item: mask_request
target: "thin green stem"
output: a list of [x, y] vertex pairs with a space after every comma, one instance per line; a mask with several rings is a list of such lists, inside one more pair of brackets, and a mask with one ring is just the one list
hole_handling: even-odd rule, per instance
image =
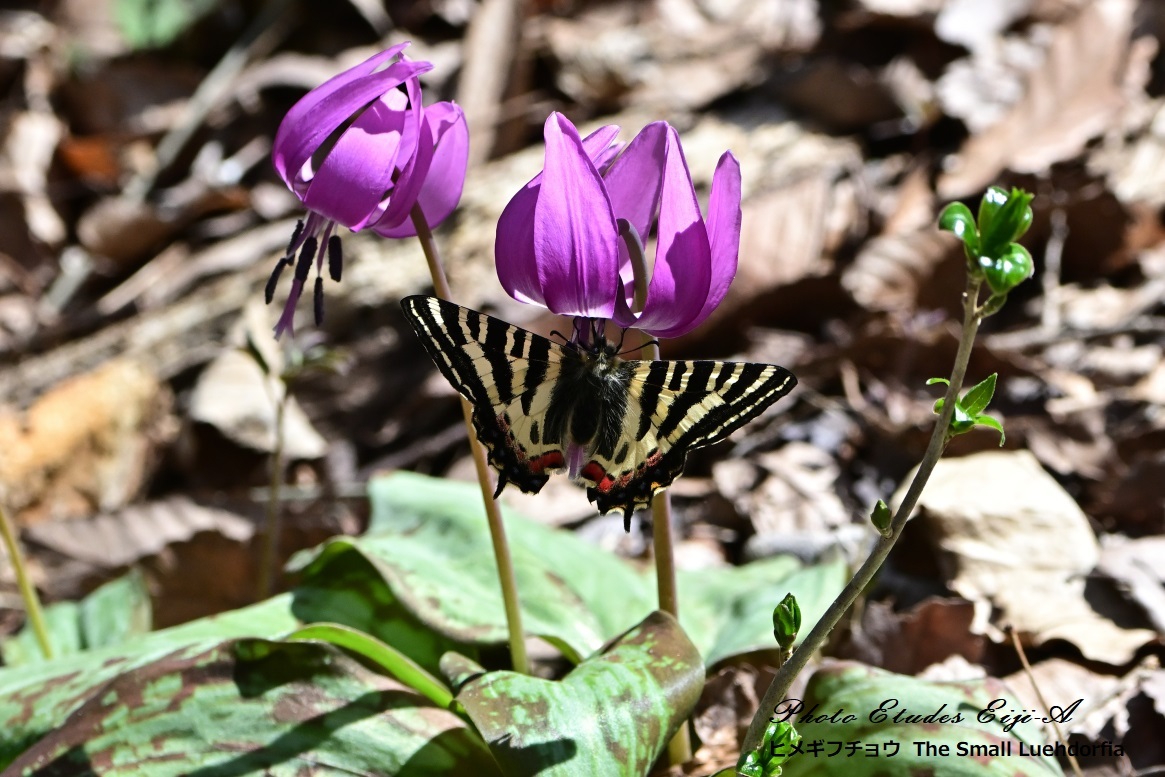
[[[493, 495], [493, 487], [485, 450], [477, 438], [472, 421], [472, 409], [467, 400], [461, 398], [461, 404], [476, 472], [481, 491], [498, 571], [507, 623], [512, 661], [514, 670], [523, 674], [529, 674], [529, 663], [526, 650], [514, 567], [499, 506]], [[451, 301], [451, 294], [435, 240], [418, 204], [412, 209], [411, 217], [429, 268], [436, 296]]]
[[30, 624], [40, 648], [46, 659], [53, 658], [53, 651], [44, 619], [43, 611], [35, 588], [30, 579], [17, 540], [15, 531], [2, 505], [0, 505], [0, 529], [5, 547], [11, 560], [21, 595], [23, 599]]
[[914, 509], [920, 496], [950, 437], [950, 424], [965, 375], [973, 344], [981, 319], [982, 312], [977, 303], [982, 279], [968, 277], [963, 299], [964, 317], [962, 333], [942, 408], [923, 459], [891, 523], [888, 536], [879, 536], [868, 558], [808, 634], [789, 660], [781, 666], [761, 701], [758, 711], [751, 723], [742, 747], [742, 753], [750, 752], [758, 747], [769, 721], [769, 713], [785, 697], [795, 678], [805, 667], [810, 659], [824, 644], [835, 626], [871, 582], [891, 551]]
[[281, 533], [281, 520], [282, 514], [280, 492], [283, 481], [284, 420], [288, 391], [287, 382], [282, 382], [278, 387], [282, 389], [277, 397], [273, 397], [276, 411], [274, 432], [275, 436], [274, 445], [270, 461], [270, 473], [262, 554], [260, 561], [258, 599], [263, 600], [269, 597], [274, 589], [275, 570], [279, 540]]

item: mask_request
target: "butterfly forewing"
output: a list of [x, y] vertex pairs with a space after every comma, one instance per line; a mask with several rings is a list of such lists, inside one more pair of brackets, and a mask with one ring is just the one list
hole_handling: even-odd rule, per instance
[[500, 472], [499, 492], [506, 482], [512, 482], [528, 493], [537, 493], [548, 479], [548, 473], [564, 466], [562, 441], [546, 434], [544, 422], [563, 358], [578, 358], [547, 339], [484, 314], [432, 297], [412, 296], [402, 300], [403, 311], [442, 374], [473, 406], [473, 422], [480, 441], [488, 447], [490, 463]]
[[404, 312], [442, 373], [473, 405], [473, 423], [499, 474], [499, 492], [508, 480], [531, 494], [540, 490], [550, 471], [564, 467], [568, 433], [593, 430], [592, 439], [579, 440], [588, 450], [577, 479], [588, 486], [588, 496], [602, 512], [620, 508], [628, 516], [635, 507], [649, 505], [654, 494], [670, 485], [682, 471], [688, 450], [721, 441], [790, 391], [797, 381], [789, 371], [774, 365], [704, 361], [620, 361], [608, 352], [585, 353], [572, 345], [566, 347], [486, 315], [431, 297], [413, 296], [402, 301]]

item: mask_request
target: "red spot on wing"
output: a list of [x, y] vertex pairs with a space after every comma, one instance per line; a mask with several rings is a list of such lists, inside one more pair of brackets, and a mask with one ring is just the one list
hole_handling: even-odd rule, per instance
[[609, 491], [616, 483], [599, 463], [592, 460], [586, 464], [580, 472], [580, 476], [584, 477], [596, 483], [596, 487], [600, 492], [605, 493]]
[[531, 470], [540, 473], [547, 469], [555, 469], [563, 467], [565, 462], [562, 452], [558, 451], [550, 451], [539, 456], [528, 462]]

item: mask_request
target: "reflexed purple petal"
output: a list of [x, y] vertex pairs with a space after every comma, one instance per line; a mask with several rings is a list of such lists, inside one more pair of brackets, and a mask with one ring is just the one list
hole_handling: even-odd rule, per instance
[[665, 162], [669, 126], [664, 122], [655, 122], [644, 128], [628, 145], [624, 151], [613, 163], [604, 178], [616, 218], [623, 218], [630, 222], [646, 241], [659, 203]]
[[614, 310], [618, 266], [617, 231], [610, 203], [601, 178], [586, 153], [574, 126], [562, 114], [552, 113], [545, 125], [546, 159], [542, 183], [534, 216], [534, 247], [540, 287], [550, 310], [561, 315], [610, 318]]
[[[456, 207], [460, 199], [465, 179], [468, 155], [468, 130], [462, 110], [453, 103], [439, 102], [425, 109], [424, 120], [432, 132], [437, 145], [417, 201], [430, 228], [434, 228], [444, 221]], [[417, 234], [411, 219], [406, 219], [397, 226], [388, 228], [376, 227], [377, 233], [390, 238], [409, 237]]]
[[460, 107], [450, 102], [440, 102], [426, 109], [425, 119], [433, 128], [434, 137], [437, 145], [426, 181], [418, 200], [422, 207], [427, 221], [431, 227], [436, 227], [448, 217], [456, 207], [462, 194], [467, 168], [469, 145], [468, 129], [464, 114]]
[[[469, 155], [469, 130], [465, 122], [465, 115], [458, 106], [451, 103], [437, 103], [425, 108], [424, 120], [429, 126], [437, 145], [417, 202], [425, 216], [430, 228], [435, 228], [455, 210], [465, 184], [465, 170]], [[411, 219], [406, 219], [394, 227], [376, 226], [376, 232], [390, 238], [410, 238], [418, 233]]]
[[582, 140], [582, 145], [588, 156], [602, 175], [621, 149], [621, 145], [614, 140], [619, 131], [619, 125], [604, 125], [591, 133]]
[[411, 146], [408, 155], [399, 157], [402, 161], [391, 195], [383, 212], [376, 217], [374, 227], [391, 228], [407, 222], [413, 206], [428, 174], [434, 150], [434, 139], [430, 130], [423, 120], [422, 97], [418, 79], [411, 79], [405, 83], [411, 108], [406, 112], [407, 120], [404, 139]]
[[364, 107], [407, 80], [431, 69], [431, 64], [424, 62], [397, 62], [382, 71], [353, 79], [344, 72], [324, 86], [331, 85], [331, 91], [322, 100], [312, 99], [308, 111], [300, 108], [312, 93], [295, 105], [281, 123], [274, 142], [272, 156], [274, 165], [280, 176], [293, 192], [300, 193], [301, 173], [314, 153], [336, 130]]
[[698, 319], [704, 320], [723, 299], [737, 271], [742, 218], [741, 203], [741, 177], [739, 164], [730, 151], [724, 153], [718, 163], [711, 186], [707, 226], [711, 250], [711, 264], [712, 274], [708, 297]]
[[685, 333], [700, 323], [711, 280], [711, 255], [708, 236], [677, 133], [669, 126], [666, 131], [666, 147], [658, 226], [656, 259], [648, 291], [647, 303], [635, 326], [657, 337], [675, 337]]
[[[507, 292], [518, 301], [546, 306], [546, 300], [540, 278], [534, 243], [534, 218], [543, 176], [540, 172], [509, 201], [499, 219], [495, 241], [495, 263], [500, 282]], [[607, 125], [596, 130], [582, 140], [582, 145], [589, 158], [607, 164], [611, 155], [618, 152], [618, 146], [612, 144], [620, 129], [615, 125]], [[552, 116], [547, 118], [546, 127], [550, 125]]]
[[359, 228], [378, 208], [387, 190], [392, 188], [392, 176], [400, 149], [403, 125], [407, 114], [392, 109], [377, 100], [339, 137], [310, 182], [303, 199], [304, 204], [310, 209], [351, 228]]
[[410, 43], [405, 42], [373, 55], [363, 62], [338, 74], [320, 85], [312, 89], [293, 105], [284, 118], [285, 123], [296, 124], [313, 118], [313, 111], [324, 100], [340, 89], [354, 81], [375, 71], [382, 65], [397, 57]]
[[539, 278], [534, 242], [535, 211], [540, 190], [541, 174], [515, 194], [507, 204], [499, 218], [495, 238], [495, 265], [500, 283], [511, 297], [522, 302], [546, 306]]
[[[655, 122], [642, 129], [610, 167], [604, 178], [616, 218], [626, 219], [645, 240], [650, 234], [650, 229], [658, 209], [666, 151], [668, 125], [664, 122]], [[619, 276], [624, 289], [623, 297], [629, 303], [634, 288], [633, 273], [625, 246], [620, 245], [619, 262]], [[619, 308], [624, 311], [630, 311], [627, 303]]]

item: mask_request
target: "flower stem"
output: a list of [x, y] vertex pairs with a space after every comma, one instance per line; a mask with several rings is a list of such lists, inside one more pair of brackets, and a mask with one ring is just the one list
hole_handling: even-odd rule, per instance
[[31, 627], [41, 650], [47, 660], [54, 656], [44, 619], [43, 612], [36, 590], [29, 577], [17, 540], [15, 531], [2, 505], [0, 505], [0, 533], [12, 564]]
[[[493, 497], [493, 487], [485, 450], [477, 438], [472, 421], [472, 407], [462, 396], [461, 405], [490, 532], [498, 571], [507, 623], [512, 661], [514, 670], [523, 674], [529, 674], [529, 663], [526, 651], [514, 567], [498, 503]], [[415, 205], [410, 214], [429, 268], [436, 296], [451, 302], [451, 294], [436, 243], [419, 205]]]
[[[679, 618], [676, 570], [674, 562], [674, 540], [672, 529], [670, 497], [666, 490], [655, 495], [652, 502], [652, 523], [653, 543], [659, 603], [659, 609]], [[653, 360], [659, 360], [659, 345], [653, 342], [644, 346], [645, 353]]]
[[832, 630], [858, 597], [870, 584], [897, 541], [950, 437], [950, 424], [965, 375], [973, 344], [983, 313], [977, 304], [982, 279], [969, 276], [963, 298], [964, 316], [961, 338], [941, 411], [922, 461], [903, 499], [890, 524], [888, 535], [879, 537], [869, 556], [789, 659], [780, 668], [765, 694], [751, 723], [742, 747], [742, 753], [751, 752], [758, 747], [769, 721], [768, 712], [784, 699], [795, 678], [805, 667], [811, 657], [823, 646]]
[[270, 461], [270, 472], [269, 487], [266, 510], [262, 555], [260, 560], [258, 597], [260, 601], [267, 599], [274, 589], [275, 570], [279, 540], [281, 533], [281, 520], [282, 510], [280, 491], [283, 481], [284, 418], [289, 386], [285, 381], [278, 385], [281, 390], [277, 397], [273, 396], [276, 411], [274, 432], [275, 436]]
[[[669, 493], [665, 490], [653, 496], [652, 505], [652, 519], [653, 553], [656, 571], [659, 608], [679, 620], [677, 580], [674, 558], [674, 543], [670, 497]], [[620, 235], [627, 247], [633, 271], [634, 295], [631, 309], [637, 313], [642, 311], [645, 306], [648, 288], [648, 270], [642, 241], [634, 227], [627, 220], [619, 219], [618, 223]], [[685, 764], [692, 759], [691, 739], [688, 722], [686, 720], [669, 743], [668, 748], [669, 763], [673, 765]], [[644, 353], [650, 360], [660, 360], [659, 342], [642, 332]]]

